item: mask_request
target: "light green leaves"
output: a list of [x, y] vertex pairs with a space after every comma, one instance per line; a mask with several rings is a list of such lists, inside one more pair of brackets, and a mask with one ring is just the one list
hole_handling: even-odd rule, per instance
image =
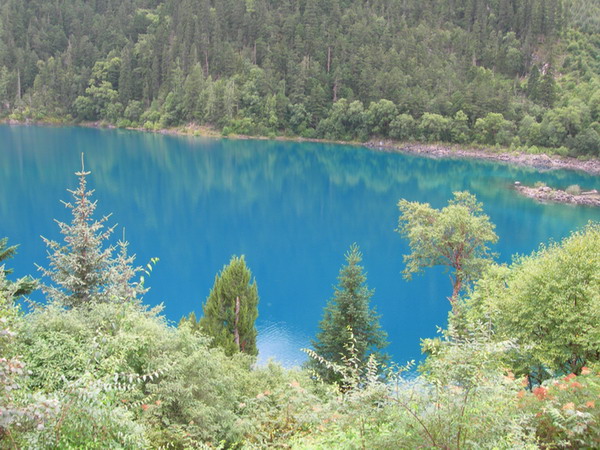
[[483, 213], [482, 205], [478, 203], [475, 196], [467, 192], [454, 192], [454, 199], [450, 200], [447, 206], [440, 210], [432, 208], [428, 203], [409, 202], [403, 198], [398, 204], [401, 213], [397, 230], [402, 236], [408, 239], [411, 253], [404, 256], [405, 268], [403, 272], [405, 278], [411, 279], [413, 274], [422, 272], [424, 268], [441, 265], [452, 271], [453, 292], [451, 301], [454, 305], [457, 296], [467, 283], [479, 277], [486, 266], [491, 262], [493, 256], [487, 244], [496, 242], [498, 238], [494, 231], [495, 226], [491, 223], [488, 216]]

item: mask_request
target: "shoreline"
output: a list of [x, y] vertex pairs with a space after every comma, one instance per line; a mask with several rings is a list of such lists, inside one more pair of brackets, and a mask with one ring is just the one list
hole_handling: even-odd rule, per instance
[[544, 185], [538, 186], [529, 186], [523, 185], [519, 182], [515, 182], [514, 189], [520, 194], [524, 196], [535, 200], [541, 203], [546, 203], [550, 202], [554, 203], [569, 204], [579, 206], [600, 207], [600, 194], [597, 190], [583, 191], [577, 186], [571, 186], [575, 189], [571, 192], [569, 188], [565, 190], [555, 189]]
[[500, 151], [492, 149], [479, 149], [450, 144], [432, 144], [409, 142], [411, 143], [402, 143], [391, 141], [380, 141], [372, 140], [364, 144], [368, 148], [385, 151], [399, 152], [434, 158], [455, 158], [460, 159], [483, 160], [533, 168], [540, 170], [570, 170], [584, 172], [591, 175], [600, 175], [600, 160], [596, 159], [581, 160], [575, 158], [556, 155], [519, 153], [520, 152], [510, 152], [505, 149]]
[[406, 142], [372, 139], [366, 142], [332, 140], [294, 136], [252, 136], [231, 134], [226, 136], [219, 131], [209, 126], [190, 124], [176, 127], [151, 130], [138, 127], [119, 128], [112, 124], [101, 122], [84, 122], [80, 123], [53, 121], [19, 121], [3, 119], [0, 124], [15, 125], [60, 126], [78, 126], [90, 128], [122, 129], [168, 135], [202, 137], [221, 139], [259, 140], [269, 140], [295, 142], [309, 142], [361, 146], [372, 150], [402, 153], [433, 158], [448, 158], [478, 160], [482, 160], [519, 166], [529, 167], [539, 170], [567, 170], [578, 171], [593, 175], [600, 175], [600, 159], [580, 159], [558, 155], [534, 154], [511, 152], [506, 149], [498, 150], [489, 148], [484, 149], [462, 146], [455, 144]]

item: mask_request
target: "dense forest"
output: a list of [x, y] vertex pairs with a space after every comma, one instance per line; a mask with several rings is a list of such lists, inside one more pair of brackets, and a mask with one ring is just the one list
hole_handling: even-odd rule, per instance
[[363, 140], [374, 138], [504, 146], [523, 151], [596, 156], [600, 155], [600, 7], [596, 0], [465, 0], [401, 0], [296, 0], [207, 0], [39, 1], [0, 0], [0, 114], [15, 120], [62, 121], [99, 121], [123, 127], [157, 129], [193, 123], [212, 126], [224, 134], [287, 135], [343, 140]]

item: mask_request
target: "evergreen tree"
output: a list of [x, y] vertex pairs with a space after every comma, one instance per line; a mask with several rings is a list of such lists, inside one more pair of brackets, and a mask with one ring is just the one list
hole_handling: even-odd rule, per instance
[[[360, 362], [360, 366], [366, 366], [370, 355], [374, 354], [379, 362], [384, 361], [387, 357], [380, 352], [387, 344], [387, 333], [381, 329], [375, 309], [370, 307], [370, 302], [373, 292], [366, 284], [366, 276], [361, 265], [362, 256], [357, 245], [353, 244], [345, 255], [346, 265], [341, 268], [338, 278], [339, 284], [334, 290], [334, 294], [324, 309], [323, 317], [319, 325], [320, 330], [312, 344], [317, 354], [326, 360], [338, 364], [344, 364], [344, 360], [354, 356], [349, 354], [349, 344], [354, 335], [354, 354]], [[326, 381], [331, 382], [339, 381], [339, 375], [313, 359], [306, 364]]]
[[[8, 238], [2, 238], [0, 241], [0, 262], [2, 262], [13, 257], [16, 253], [17, 245], [13, 246], [7, 247]], [[12, 269], [3, 269], [4, 276], [12, 273]]]
[[215, 277], [215, 282], [207, 300], [203, 307], [203, 316], [199, 322], [200, 329], [206, 334], [213, 337], [213, 345], [223, 348], [227, 355], [231, 355], [237, 352], [242, 352], [252, 355], [257, 355], [256, 339], [257, 333], [255, 326], [255, 322], [258, 315], [258, 292], [256, 282], [252, 278], [251, 272], [246, 265], [244, 257], [233, 256], [229, 264]]
[[[12, 299], [16, 299], [22, 296], [30, 294], [37, 286], [37, 281], [28, 276], [20, 279], [14, 282], [7, 280], [5, 281], [5, 285], [9, 287]], [[11, 269], [6, 269], [2, 262], [13, 257], [16, 253], [17, 245], [8, 247], [8, 238], [2, 238], [0, 241], [0, 272], [2, 272], [3, 277], [5, 277], [14, 271]]]
[[106, 244], [114, 229], [105, 225], [110, 216], [105, 216], [98, 220], [93, 217], [97, 202], [91, 200], [94, 190], [88, 191], [86, 178], [91, 172], [85, 170], [82, 162], [82, 171], [74, 173], [79, 177], [79, 187], [75, 190], [67, 190], [73, 195], [73, 203], [63, 202], [65, 206], [71, 210], [73, 218], [70, 224], [57, 221], [61, 233], [64, 237], [64, 245], [49, 239], [43, 238], [49, 250], [50, 268], [37, 267], [43, 275], [51, 279], [52, 285], [42, 285], [42, 290], [50, 300], [67, 307], [80, 307], [92, 302], [119, 301], [132, 300], [146, 291], [141, 283], [131, 282], [132, 277], [142, 269], [131, 266], [135, 257], [127, 255], [127, 245], [124, 241], [119, 243], [120, 249], [119, 254], [113, 259], [114, 246]]
[[546, 106], [550, 108], [553, 106], [556, 100], [556, 84], [552, 67], [548, 66], [544, 74], [541, 79], [539, 87], [539, 98], [542, 103]]
[[527, 95], [532, 101], [537, 101], [539, 97], [539, 93], [540, 73], [537, 65], [534, 65], [531, 70], [527, 83], [526, 90]]

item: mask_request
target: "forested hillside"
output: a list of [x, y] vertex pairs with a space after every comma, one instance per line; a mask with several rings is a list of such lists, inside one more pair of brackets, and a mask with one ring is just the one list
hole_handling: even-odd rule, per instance
[[371, 137], [509, 146], [536, 152], [541, 147], [554, 148], [560, 153], [600, 155], [600, 2], [596, 0], [467, 0], [375, 0], [367, 2], [356, 0], [95, 0], [28, 1], [0, 0], [0, 113], [13, 119], [102, 121], [119, 125], [154, 129], [192, 123], [212, 125], [226, 133], [274, 135], [283, 134], [334, 139], [367, 139]]

